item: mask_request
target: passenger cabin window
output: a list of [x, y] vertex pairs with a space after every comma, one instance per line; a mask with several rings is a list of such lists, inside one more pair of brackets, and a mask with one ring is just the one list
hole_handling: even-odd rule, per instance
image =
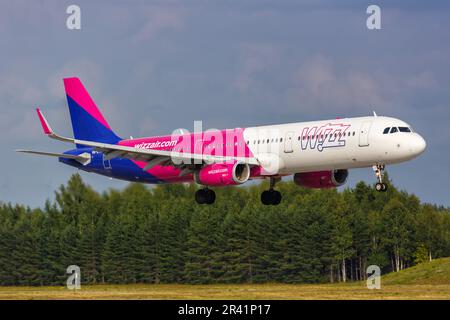
[[411, 132], [410, 128], [406, 127], [400, 127], [398, 128], [400, 132]]
[[390, 127], [388, 127], [384, 129], [383, 134], [388, 134], [390, 129]]
[[395, 127], [392, 127], [390, 132], [391, 134], [396, 132], [399, 130]]

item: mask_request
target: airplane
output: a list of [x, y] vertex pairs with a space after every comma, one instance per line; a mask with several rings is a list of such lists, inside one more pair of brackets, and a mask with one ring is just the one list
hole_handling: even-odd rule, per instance
[[60, 153], [25, 150], [15, 150], [21, 152], [56, 157], [61, 162], [79, 169], [122, 180], [153, 184], [194, 182], [203, 186], [194, 193], [197, 204], [213, 204], [217, 196], [211, 187], [240, 185], [250, 180], [269, 179], [269, 189], [261, 192], [261, 202], [265, 205], [278, 205], [283, 197], [274, 187], [284, 176], [292, 176], [296, 185], [309, 188], [334, 188], [346, 183], [349, 169], [356, 168], [372, 167], [376, 177], [375, 190], [383, 192], [388, 189], [382, 178], [385, 166], [411, 160], [425, 151], [427, 142], [405, 122], [395, 118], [375, 115], [366, 117], [345, 118], [221, 130], [209, 130], [191, 133], [180, 129], [169, 135], [140, 138], [123, 139], [114, 132], [79, 79], [74, 77], [63, 79], [73, 131], [73, 138], [64, 137], [55, 133], [39, 108], [36, 109], [44, 134], [53, 139], [74, 144], [76, 148]]

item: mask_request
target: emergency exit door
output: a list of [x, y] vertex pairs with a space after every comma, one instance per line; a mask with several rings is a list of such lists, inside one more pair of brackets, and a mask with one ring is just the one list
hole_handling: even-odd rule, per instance
[[288, 132], [287, 132], [285, 136], [284, 152], [287, 153], [292, 153], [293, 151], [293, 140], [294, 132], [292, 131]]
[[366, 121], [361, 124], [359, 135], [359, 146], [362, 147], [369, 146], [369, 134], [372, 123], [372, 121]]

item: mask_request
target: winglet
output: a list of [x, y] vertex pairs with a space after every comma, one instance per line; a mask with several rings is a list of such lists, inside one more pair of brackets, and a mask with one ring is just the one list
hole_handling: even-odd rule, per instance
[[36, 108], [37, 113], [42, 127], [45, 134], [48, 135], [52, 135], [53, 133], [53, 131], [49, 125], [47, 121], [43, 115], [40, 109], [41, 108]]
[[36, 108], [36, 111], [38, 115], [41, 125], [45, 134], [49, 137], [53, 139], [59, 140], [64, 142], [68, 142], [75, 143], [75, 140], [71, 138], [67, 138], [54, 133], [47, 121], [43, 115], [40, 109], [41, 108]]

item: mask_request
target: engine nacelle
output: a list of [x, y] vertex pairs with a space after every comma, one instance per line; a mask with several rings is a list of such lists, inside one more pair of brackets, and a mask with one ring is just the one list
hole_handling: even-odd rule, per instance
[[294, 176], [294, 182], [298, 185], [303, 187], [312, 188], [331, 188], [340, 186], [346, 183], [348, 175], [348, 169], [338, 169], [340, 170], [323, 171], [300, 173], [296, 173]]
[[206, 165], [198, 171], [196, 171], [194, 176], [197, 183], [208, 186], [221, 186], [241, 184], [246, 182], [250, 176], [250, 168], [248, 164], [241, 162], [236, 162], [234, 163], [227, 163]]

